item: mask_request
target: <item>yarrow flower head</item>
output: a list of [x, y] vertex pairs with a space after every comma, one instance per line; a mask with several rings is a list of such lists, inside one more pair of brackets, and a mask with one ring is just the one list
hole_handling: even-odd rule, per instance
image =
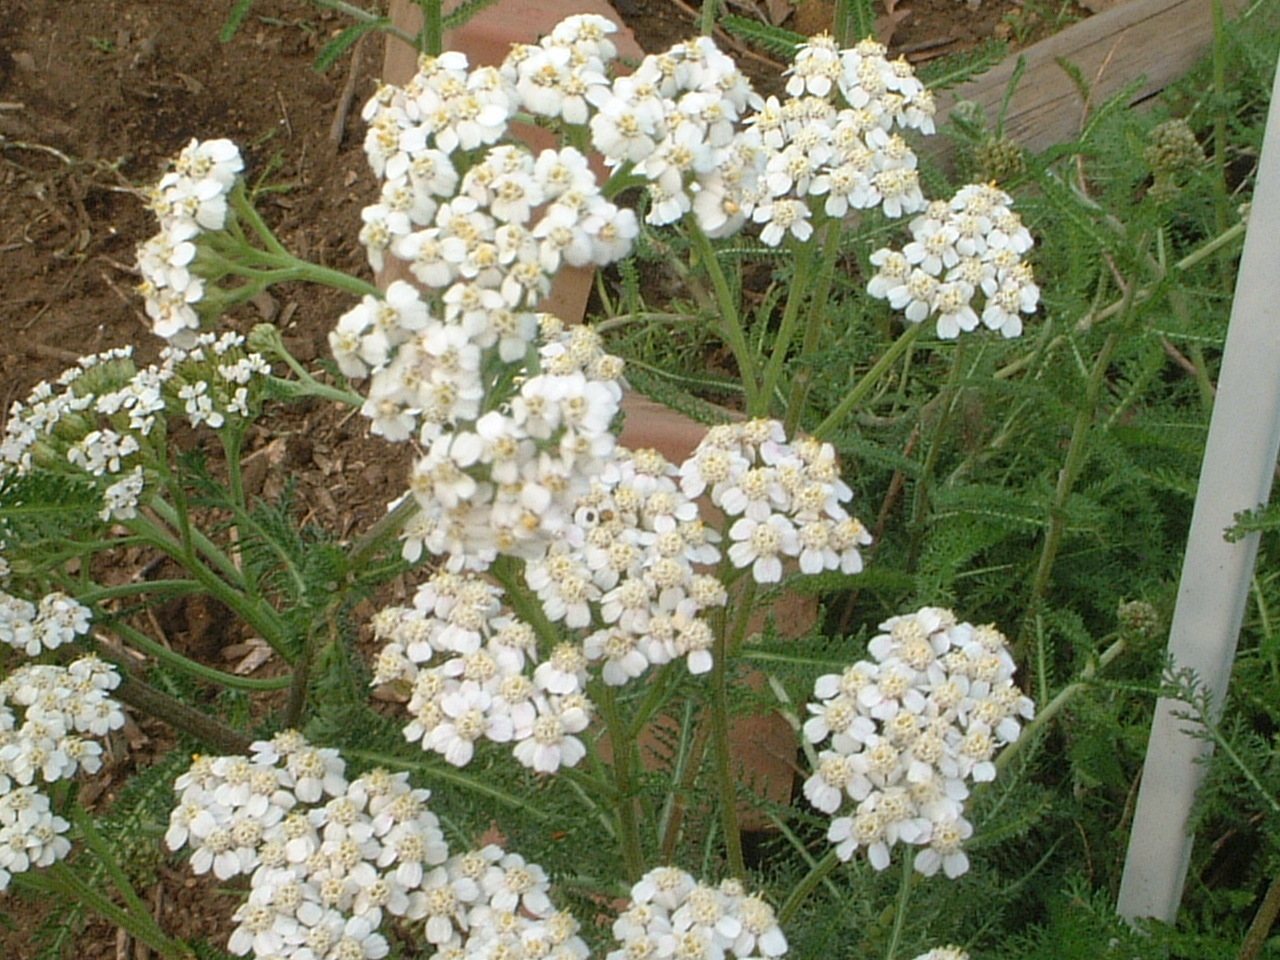
[[827, 834], [841, 860], [848, 860], [861, 847], [877, 870], [889, 866], [891, 849], [899, 842], [921, 847], [914, 858], [915, 870], [930, 876], [940, 869], [953, 878], [969, 869], [963, 843], [973, 830], [963, 814], [970, 783], [995, 779], [994, 755], [1000, 747], [1017, 739], [1022, 721], [1033, 717], [1034, 705], [1013, 682], [1014, 664], [1002, 634], [993, 627], [958, 622], [950, 610], [925, 607], [913, 614], [891, 618], [867, 647], [872, 660], [856, 662], [842, 673], [819, 677], [803, 733], [808, 742], [821, 749], [818, 767], [804, 785], [804, 794], [817, 809], [836, 816]]
[[788, 441], [780, 423], [766, 419], [712, 427], [680, 470], [682, 491], [691, 498], [705, 494], [732, 522], [728, 532], [732, 542], [727, 554], [736, 567], [751, 569], [754, 580], [761, 583], [779, 582], [786, 562], [795, 562], [806, 575], [834, 569], [851, 575], [862, 570], [861, 550], [872, 538], [859, 521], [849, 515], [844, 505], [852, 498], [852, 491], [841, 478], [833, 446], [806, 437]]
[[556, 912], [549, 897], [550, 883], [543, 869], [493, 844], [462, 855], [451, 855], [436, 816], [428, 809], [429, 791], [410, 787], [407, 774], [375, 769], [350, 782], [337, 751], [313, 747], [294, 730], [252, 745], [250, 756], [197, 757], [189, 770], [174, 782], [180, 796], [165, 837], [169, 849], [191, 848], [191, 869], [225, 879], [249, 873], [249, 895], [236, 911], [227, 949], [237, 956], [307, 960], [379, 960], [390, 952], [385, 930], [388, 923], [414, 924], [440, 952], [457, 947], [463, 955], [481, 955], [513, 937], [539, 939], [564, 951], [555, 956], [586, 958], [587, 951], [570, 916]]
[[149, 204], [161, 224], [159, 233], [138, 247], [138, 266], [144, 280], [140, 288], [156, 334], [178, 345], [190, 345], [201, 322], [195, 306], [204, 298], [204, 282], [192, 269], [198, 253], [197, 239], [202, 232], [223, 230], [229, 215], [228, 198], [244, 165], [236, 144], [226, 139], [199, 141], [193, 139], [174, 161], [172, 168], [152, 190]]
[[[123, 709], [109, 694], [121, 681], [114, 668], [96, 657], [86, 655], [65, 666], [40, 663], [24, 663], [0, 680], [0, 891], [6, 889], [13, 875], [63, 859], [70, 850], [67, 821], [54, 815], [41, 785], [73, 777], [81, 771], [92, 773], [101, 769], [102, 746], [93, 740], [125, 725]], [[61, 594], [49, 594], [35, 606], [0, 591], [0, 639], [32, 656], [70, 641], [88, 630], [89, 610]]]
[[165, 347], [160, 363], [139, 369], [129, 348], [120, 348], [81, 358], [78, 365], [64, 372], [55, 385], [38, 384], [25, 401], [14, 401], [0, 443], [0, 477], [24, 476], [38, 469], [69, 475], [78, 483], [91, 482], [102, 498], [101, 521], [132, 520], [147, 484], [147, 454], [165, 455], [158, 445], [156, 423], [170, 415], [185, 416], [192, 426], [219, 429], [240, 425], [258, 415], [271, 367], [261, 355], [246, 350], [243, 336], [230, 331], [219, 336], [208, 333], [193, 335], [189, 348]]
[[[1012, 208], [1012, 197], [993, 185], [968, 185], [960, 189], [951, 201], [935, 201], [909, 223], [913, 239], [900, 251], [884, 247], [871, 255], [871, 264], [879, 268], [866, 287], [871, 296], [886, 300], [914, 324], [935, 316], [938, 336], [947, 340], [977, 328], [980, 323], [1010, 339], [1021, 334], [1024, 315], [1036, 312], [1040, 291], [1024, 258], [1033, 245], [1032, 237]], [[973, 305], [979, 295], [983, 304]]]
[[629, 960], [636, 957], [664, 956], [694, 957], [718, 960], [729, 957], [765, 960], [785, 956], [788, 946], [771, 906], [759, 896], [747, 893], [739, 881], [727, 880], [715, 887], [703, 883], [676, 867], [660, 867], [648, 872], [631, 888], [631, 903], [619, 916], [611, 928], [619, 947], [606, 954], [606, 960]]

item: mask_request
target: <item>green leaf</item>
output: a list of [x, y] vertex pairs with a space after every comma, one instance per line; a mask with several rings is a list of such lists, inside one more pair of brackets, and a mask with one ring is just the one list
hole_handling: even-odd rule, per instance
[[379, 19], [354, 25], [345, 29], [326, 45], [319, 53], [313, 65], [313, 69], [317, 72], [324, 72], [350, 47], [366, 34], [374, 30], [383, 29], [391, 24], [390, 20], [386, 18]]
[[730, 15], [720, 18], [720, 25], [728, 32], [762, 49], [790, 60], [802, 44], [806, 43], [808, 38], [800, 34], [767, 24], [751, 18]]
[[224, 43], [229, 42], [235, 34], [251, 8], [253, 0], [237, 0], [219, 34], [219, 40]]
[[989, 40], [973, 48], [941, 58], [926, 65], [918, 71], [918, 78], [931, 90], [945, 90], [969, 81], [987, 72], [1003, 60], [1008, 52], [1008, 44], [1003, 41]]
[[468, 0], [460, 4], [450, 13], [444, 17], [442, 22], [444, 30], [455, 30], [464, 25], [484, 9], [495, 4], [499, 0]]

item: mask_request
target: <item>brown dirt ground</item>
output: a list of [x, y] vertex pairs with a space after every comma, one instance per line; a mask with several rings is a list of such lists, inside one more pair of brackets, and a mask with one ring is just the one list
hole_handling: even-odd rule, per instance
[[[258, 0], [232, 43], [217, 40], [230, 2], [186, 3], [169, 0], [0, 0], [0, 404], [1, 411], [85, 354], [132, 341], [145, 361], [158, 350], [135, 294], [134, 248], [154, 230], [137, 190], [155, 180], [169, 158], [191, 138], [232, 137], [242, 146], [250, 175], [275, 185], [264, 212], [285, 244], [312, 260], [353, 272], [368, 271], [354, 235], [373, 186], [361, 149], [360, 105], [381, 62], [380, 45], [371, 38], [355, 64], [349, 53], [324, 75], [310, 68], [318, 49], [345, 24], [337, 15], [296, 0]], [[346, 534], [365, 528], [403, 488], [404, 465], [396, 451], [366, 438], [360, 419], [320, 404], [261, 421], [249, 449], [260, 456], [256, 490], [270, 494], [286, 474], [297, 479], [301, 508], [307, 517]], [[898, 11], [912, 11], [892, 32], [893, 46], [918, 62], [999, 35], [1026, 42], [1079, 9], [988, 0], [975, 12], [956, 0], [900, 0]], [[234, 897], [177, 866], [162, 865], [158, 882], [145, 892], [170, 933], [224, 943]], [[310, 362], [326, 349], [326, 333], [349, 300], [333, 292], [287, 287], [228, 321], [244, 331], [263, 318], [280, 323], [299, 358]], [[115, 758], [87, 789], [96, 804], [107, 804], [132, 770], [166, 749], [173, 739], [155, 722], [140, 717], [119, 741]], [[660, 50], [693, 32], [694, 10], [682, 0], [618, 0], [617, 6], [647, 49]], [[219, 650], [243, 638], [222, 622], [212, 636], [207, 613], [188, 607], [161, 613], [153, 626], [177, 647], [220, 662]], [[45, 911], [37, 900], [0, 896], [0, 958], [26, 960], [36, 954], [30, 935]], [[145, 960], [147, 951], [98, 920], [74, 938], [74, 956], [85, 960]], [[783, 24], [810, 33], [824, 26], [823, 0], [812, 0]], [[355, 90], [355, 105], [335, 146], [330, 127], [346, 86]], [[749, 57], [755, 77], [766, 83], [781, 67], [758, 55]], [[126, 577], [152, 558], [129, 555], [117, 561]], [[749, 0], [732, 12], [749, 14], [758, 8]]]

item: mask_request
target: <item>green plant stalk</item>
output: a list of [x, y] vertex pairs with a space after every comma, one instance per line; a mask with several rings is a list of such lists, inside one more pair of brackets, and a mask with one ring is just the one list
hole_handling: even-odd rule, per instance
[[120, 684], [112, 693], [113, 697], [159, 719], [209, 745], [223, 754], [247, 754], [252, 741], [251, 737], [188, 705], [184, 702], [137, 679], [117, 660], [116, 665], [122, 679]]
[[252, 691], [265, 691], [281, 689], [289, 686], [292, 681], [289, 676], [267, 679], [253, 679], [224, 672], [190, 659], [165, 646], [133, 627], [121, 621], [116, 621], [110, 625], [111, 631], [127, 640], [129, 644], [188, 675], [228, 688]]
[[934, 423], [929, 431], [924, 458], [914, 491], [911, 514], [911, 526], [918, 530], [924, 513], [930, 484], [942, 446], [941, 439], [959, 399], [964, 357], [964, 342], [963, 337], [956, 345], [951, 360], [951, 366], [945, 383], [936, 398], [930, 402], [939, 405]]
[[997, 772], [1004, 770], [1025, 745], [1033, 742], [1041, 730], [1078, 694], [1090, 686], [1090, 681], [1104, 668], [1125, 650], [1125, 640], [1119, 639], [1112, 644], [1095, 660], [1091, 660], [1082, 670], [1077, 680], [1062, 689], [1051, 701], [1038, 711], [1035, 717], [1022, 731], [1018, 738], [1001, 750], [994, 762]]
[[905, 925], [906, 916], [911, 890], [914, 869], [915, 849], [909, 846], [905, 848], [902, 869], [902, 875], [894, 913], [894, 920], [890, 942], [887, 949], [885, 960], [895, 960]]
[[[835, 265], [840, 253], [841, 226], [838, 221], [830, 221], [825, 225], [826, 236], [814, 291], [809, 300], [809, 309], [799, 356], [800, 363], [794, 379], [786, 411], [785, 431], [788, 437], [793, 436], [798, 428], [813, 380], [813, 370], [805, 361], [818, 350], [827, 319], [827, 307], [835, 271]], [[788, 296], [795, 292], [793, 287]], [[766, 388], [765, 393], [773, 393]]]
[[196, 954], [188, 945], [165, 935], [151, 916], [145, 912], [142, 917], [122, 908], [79, 877], [71, 867], [61, 860], [46, 868], [42, 876], [29, 876], [30, 885], [58, 892], [81, 902], [116, 926], [122, 928], [131, 936], [169, 960], [195, 960]]
[[385, 541], [399, 532], [410, 518], [417, 513], [419, 506], [413, 496], [408, 496], [374, 523], [358, 538], [351, 545], [348, 567], [358, 569], [380, 549]]
[[127, 583], [109, 587], [94, 586], [76, 591], [76, 599], [87, 607], [113, 600], [143, 594], [154, 594], [170, 596], [179, 596], [200, 592], [203, 588], [197, 581], [186, 579], [167, 579], [165, 580], [146, 580]]
[[1270, 883], [1259, 908], [1248, 930], [1235, 960], [1255, 960], [1259, 956], [1278, 915], [1280, 915], [1280, 876], [1276, 876]]
[[637, 786], [634, 775], [637, 758], [636, 731], [621, 718], [614, 687], [601, 683], [592, 697], [599, 705], [612, 748], [613, 760], [612, 766], [617, 795], [615, 805], [618, 837], [621, 845], [627, 880], [634, 883], [643, 875], [645, 866], [639, 831]]
[[448, 766], [443, 761], [439, 764], [356, 748], [344, 747], [342, 752], [345, 757], [362, 759], [374, 764], [396, 770], [420, 772], [427, 779], [434, 778], [486, 796], [543, 822], [551, 822], [557, 818], [530, 804], [528, 798], [514, 795], [491, 785], [480, 778], [464, 774]]
[[75, 800], [70, 804], [69, 815], [72, 823], [78, 830], [85, 845], [96, 857], [125, 901], [129, 909], [139, 916], [151, 919], [147, 906], [139, 896], [118, 862], [113, 852], [97, 829], [92, 818]]
[[735, 356], [746, 397], [747, 412], [751, 416], [764, 416], [767, 412], [768, 396], [761, 394], [757, 378], [756, 360], [747, 343], [738, 308], [738, 304], [731, 291], [728, 282], [709, 239], [692, 217], [686, 219], [689, 235], [707, 272], [711, 277], [717, 305], [720, 312], [719, 325], [721, 335]]
[[710, 36], [715, 32], [717, 15], [719, 7], [719, 0], [702, 0], [699, 21], [699, 34], [706, 36]]
[[816, 863], [792, 890], [778, 912], [778, 923], [784, 927], [795, 915], [804, 901], [828, 876], [840, 862], [834, 846]]
[[[767, 400], [772, 397], [783, 371], [786, 358], [797, 329], [802, 311], [802, 305], [809, 293], [813, 278], [815, 254], [815, 243], [800, 243], [792, 247], [794, 254], [794, 271], [782, 315], [769, 358], [761, 375], [760, 395]], [[765, 410], [756, 415], [764, 415]]]
[[1066, 525], [1064, 509], [1087, 459], [1088, 438], [1094, 419], [1097, 403], [1110, 361], [1124, 331], [1117, 329], [1110, 331], [1095, 361], [1088, 380], [1084, 397], [1075, 419], [1067, 453], [1060, 471], [1050, 512], [1049, 530], [1045, 538], [1032, 582], [1027, 605], [1027, 615], [1016, 647], [1020, 651], [1025, 651], [1029, 626], [1033, 619], [1047, 590]]
[[[1175, 263], [1174, 269], [1178, 271], [1188, 270], [1221, 251], [1227, 246], [1242, 238], [1249, 224], [1246, 217]], [[1157, 284], [1137, 290], [1130, 299], [1122, 297], [1101, 310], [1089, 312], [1075, 324], [1077, 330], [1087, 330], [1097, 323], [1110, 319], [1130, 306], [1142, 303], [1155, 293]], [[992, 374], [995, 380], [1008, 380], [1035, 362], [1038, 354], [1028, 353], [1010, 362]], [[1060, 334], [1045, 349], [1046, 356], [1067, 342], [1067, 334]]]
[[294, 664], [288, 699], [284, 717], [284, 725], [288, 728], [295, 728], [300, 726], [309, 690], [312, 663], [315, 657], [316, 638], [314, 629], [309, 627], [297, 660]]
[[731, 655], [741, 644], [753, 606], [756, 592], [754, 579], [747, 579], [738, 602], [738, 613], [730, 630], [725, 610], [718, 611], [710, 681], [711, 687], [710, 713], [715, 770], [720, 803], [720, 821], [723, 832], [729, 871], [735, 878], [744, 879], [746, 874], [737, 808], [737, 793], [733, 769], [729, 728], [728, 697], [728, 673]]
[[205, 590], [237, 614], [262, 635], [263, 639], [287, 662], [293, 662], [285, 643], [287, 632], [277, 612], [266, 603], [254, 603], [239, 589], [234, 588], [206, 567], [191, 548], [184, 548], [166, 536], [152, 525], [139, 522], [139, 517], [125, 523], [129, 528], [172, 557], [193, 574]]
[[889, 346], [876, 362], [813, 432], [813, 436], [818, 439], [827, 439], [834, 430], [838, 428], [853, 410], [872, 390], [883, 376], [901, 356], [908, 352], [923, 331], [924, 324], [909, 323], [907, 327], [895, 342]]
[[[362, 23], [379, 21], [384, 19], [343, 0], [311, 0], [313, 4], [343, 13]], [[379, 29], [417, 48], [418, 38], [389, 23], [380, 25]]]
[[420, 52], [432, 56], [439, 56], [443, 51], [443, 29], [442, 6], [441, 0], [417, 0], [418, 5], [421, 9], [423, 14], [423, 26], [418, 39], [418, 48]]
[[[193, 544], [206, 559], [235, 586], [242, 589], [246, 587], [241, 573], [221, 549], [196, 527], [191, 534]], [[165, 531], [148, 521], [143, 521], [145, 528], [138, 533], [153, 546], [159, 546], [172, 556], [172, 547], [177, 546]], [[156, 495], [146, 504], [154, 513], [171, 526], [176, 526], [178, 519], [176, 511], [162, 498]], [[156, 543], [157, 536], [163, 543]], [[140, 518], [135, 518], [134, 523], [138, 523]]]

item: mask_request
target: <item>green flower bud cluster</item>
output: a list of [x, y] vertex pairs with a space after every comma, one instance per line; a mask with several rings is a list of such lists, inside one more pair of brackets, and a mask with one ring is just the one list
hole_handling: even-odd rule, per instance
[[1021, 147], [1007, 138], [990, 137], [974, 150], [974, 158], [978, 173], [977, 179], [1002, 183], [1018, 178], [1026, 172], [1026, 161]]
[[1173, 119], [1157, 125], [1148, 133], [1148, 145], [1144, 152], [1144, 159], [1152, 171], [1155, 180], [1147, 194], [1157, 203], [1164, 203], [1173, 199], [1180, 190], [1179, 178], [1195, 170], [1205, 162], [1204, 152], [1187, 122], [1182, 119]]
[[1153, 639], [1161, 633], [1162, 621], [1159, 613], [1151, 603], [1143, 600], [1122, 601], [1117, 608], [1117, 618], [1122, 631], [1127, 636], [1144, 639]]

